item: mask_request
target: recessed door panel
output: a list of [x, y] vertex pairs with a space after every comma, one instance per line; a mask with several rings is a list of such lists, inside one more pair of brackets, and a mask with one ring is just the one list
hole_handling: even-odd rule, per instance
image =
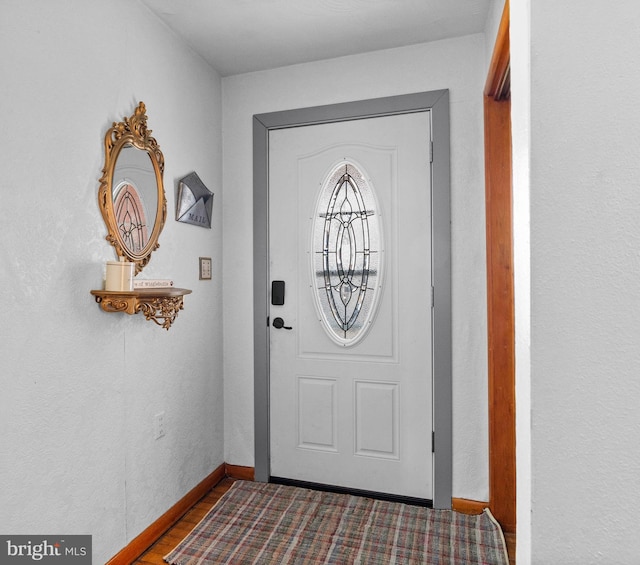
[[298, 400], [297, 404], [298, 418], [298, 447], [306, 449], [337, 452], [337, 398], [336, 383], [334, 379], [303, 377], [298, 378]]
[[363, 456], [398, 459], [399, 455], [399, 385], [395, 383], [385, 383], [365, 381], [355, 381], [355, 414], [356, 436], [355, 454]]

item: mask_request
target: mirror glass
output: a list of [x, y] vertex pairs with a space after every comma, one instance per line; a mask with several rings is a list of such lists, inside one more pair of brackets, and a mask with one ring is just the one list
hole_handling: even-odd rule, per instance
[[166, 218], [166, 201], [163, 184], [164, 159], [156, 140], [150, 135], [152, 131], [147, 129], [147, 118], [145, 105], [141, 101], [133, 115], [122, 122], [115, 122], [105, 135], [105, 162], [99, 195], [99, 204], [109, 233], [106, 238], [114, 247], [117, 255], [136, 264], [136, 274], [149, 262], [151, 253], [159, 246], [158, 239]]
[[155, 171], [149, 154], [130, 145], [126, 145], [122, 149], [117, 158], [112, 187], [112, 195], [115, 217], [120, 236], [126, 248], [133, 253], [140, 253], [147, 245], [149, 241], [149, 236], [153, 231], [158, 199]]

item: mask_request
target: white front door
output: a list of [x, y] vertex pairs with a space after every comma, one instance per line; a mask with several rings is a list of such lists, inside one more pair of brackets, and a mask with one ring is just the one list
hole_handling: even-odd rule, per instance
[[430, 114], [420, 112], [269, 131], [269, 258], [270, 280], [285, 282], [284, 304], [270, 305], [270, 462], [271, 476], [427, 499], [432, 498], [432, 306]]

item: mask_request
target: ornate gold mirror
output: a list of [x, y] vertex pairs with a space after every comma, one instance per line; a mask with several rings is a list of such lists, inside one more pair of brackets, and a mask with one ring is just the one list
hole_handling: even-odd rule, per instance
[[105, 135], [105, 163], [100, 181], [99, 204], [108, 232], [106, 238], [114, 247], [117, 255], [135, 264], [136, 275], [148, 263], [152, 252], [159, 247], [158, 240], [166, 219], [166, 201], [163, 184], [164, 158], [157, 142], [147, 127], [146, 106], [140, 102], [133, 115], [120, 122], [115, 122]]
[[[159, 247], [158, 240], [166, 219], [166, 199], [163, 185], [164, 159], [157, 142], [148, 128], [145, 104], [140, 102], [133, 115], [120, 122], [115, 122], [105, 135], [105, 163], [100, 181], [99, 204], [108, 232], [106, 238], [114, 247], [119, 258], [135, 264], [135, 274], [139, 273], [149, 261], [152, 252]], [[172, 287], [107, 290], [90, 290], [103, 311], [111, 313], [144, 314], [145, 318], [168, 330], [183, 307], [183, 299], [191, 290]]]

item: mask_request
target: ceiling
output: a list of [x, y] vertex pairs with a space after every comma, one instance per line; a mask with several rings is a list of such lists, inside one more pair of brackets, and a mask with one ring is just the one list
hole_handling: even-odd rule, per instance
[[141, 0], [224, 77], [230, 75], [420, 43], [483, 32], [491, 0]]

